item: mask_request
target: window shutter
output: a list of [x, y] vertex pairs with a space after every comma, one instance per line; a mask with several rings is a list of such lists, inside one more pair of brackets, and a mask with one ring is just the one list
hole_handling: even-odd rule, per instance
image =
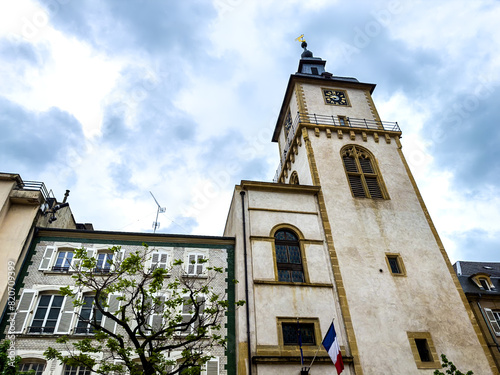
[[160, 296], [156, 297], [160, 300], [160, 305], [155, 305], [151, 308], [153, 308], [153, 312], [151, 316], [151, 327], [153, 331], [153, 332], [157, 332], [162, 329], [163, 319], [163, 305], [166, 300], [166, 296]]
[[192, 254], [189, 255], [188, 266], [188, 274], [193, 274], [195, 273], [195, 269], [196, 255]]
[[160, 262], [159, 267], [165, 269], [166, 269], [168, 264], [168, 254], [166, 253], [161, 253], [160, 255], [159, 264]]
[[351, 157], [347, 156], [344, 156], [343, 159], [345, 167], [348, 173], [349, 172], [353, 172], [357, 173], [358, 171], [358, 170], [355, 159]]
[[41, 262], [39, 268], [39, 270], [49, 270], [50, 268], [51, 261], [53, 256], [56, 251], [56, 247], [54, 246], [47, 246], [44, 252], [44, 254]]
[[200, 275], [201, 274], [203, 273], [203, 263], [200, 263], [203, 261], [204, 257], [203, 255], [198, 255], [197, 257], [196, 274]]
[[352, 192], [355, 197], [366, 197], [365, 191], [363, 187], [362, 181], [360, 175], [348, 175], [348, 177], [351, 187]]
[[490, 325], [495, 333], [495, 335], [500, 336], [500, 326], [495, 317], [491, 309], [485, 308], [484, 309], [484, 310], [489, 321]]
[[373, 174], [374, 172], [374, 171], [372, 167], [371, 162], [369, 158], [360, 157], [359, 160], [363, 173]]
[[23, 291], [23, 292], [19, 301], [15, 318], [15, 328], [14, 333], [21, 333], [24, 331], [28, 318], [29, 314], [33, 308], [34, 303], [36, 299], [38, 292], [35, 290], [31, 290], [27, 289]]
[[378, 198], [382, 199], [383, 197], [382, 193], [379, 186], [377, 179], [377, 177], [371, 177], [365, 176], [366, 183], [370, 194], [372, 199], [373, 198]]
[[217, 359], [210, 359], [206, 364], [206, 375], [218, 375], [219, 373], [219, 364]]
[[159, 255], [159, 253], [155, 253], [153, 254], [152, 255], [152, 264], [154, 264], [158, 263]]
[[[120, 306], [120, 301], [117, 299], [122, 295], [118, 294], [111, 294], [108, 298], [108, 306], [107, 311], [114, 315], [116, 315], [116, 313]], [[113, 333], [115, 333], [116, 327], [116, 322], [112, 319], [106, 316], [104, 316], [102, 322], [102, 326], [106, 329]]]
[[116, 264], [121, 264], [124, 258], [124, 250], [120, 250], [113, 255], [113, 263], [110, 268], [111, 271], [114, 271], [116, 268]]
[[[95, 249], [90, 248], [87, 248], [86, 251], [86, 256], [89, 258], [93, 258], [95, 253]], [[81, 259], [77, 259], [79, 260], [76, 260], [75, 268], [80, 268]], [[82, 267], [82, 271], [89, 271], [89, 269], [84, 267]]]
[[59, 319], [58, 325], [54, 333], [65, 334], [69, 334], [72, 326], [72, 321], [75, 314], [74, 311], [75, 307], [74, 307], [73, 303], [75, 299], [69, 296], [66, 296], [61, 310], [61, 315]]

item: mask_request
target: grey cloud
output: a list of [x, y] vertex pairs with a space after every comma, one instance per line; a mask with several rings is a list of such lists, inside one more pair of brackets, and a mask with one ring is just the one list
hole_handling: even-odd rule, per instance
[[453, 237], [457, 243], [457, 247], [460, 252], [462, 259], [458, 260], [483, 261], [498, 261], [498, 252], [500, 248], [500, 233], [496, 233], [493, 237], [485, 231], [480, 229], [475, 229], [466, 232], [458, 233]]
[[38, 174], [40, 170], [54, 163], [67, 163], [67, 154], [70, 149], [83, 149], [84, 138], [80, 123], [71, 115], [56, 108], [52, 108], [47, 111], [39, 113], [29, 111], [4, 98], [0, 98], [0, 125], [2, 129], [2, 136], [0, 140], [0, 154], [2, 162], [2, 169], [30, 175]]
[[51, 22], [60, 30], [85, 40], [100, 48], [133, 52], [142, 51], [149, 53], [167, 53], [171, 55], [180, 55], [190, 58], [196, 57], [197, 46], [201, 44], [200, 51], [207, 42], [205, 35], [208, 31], [208, 19], [215, 16], [215, 11], [209, 2], [197, 1], [169, 2], [167, 7], [164, 2], [148, 1], [99, 1], [95, 0], [83, 2], [75, 1], [60, 3], [53, 0], [39, 0], [51, 16]]
[[498, 97], [500, 93], [500, 88], [491, 87], [484, 90], [483, 95], [474, 95], [474, 91], [456, 92], [443, 107], [447, 109], [442, 113], [436, 115], [426, 127], [433, 138], [431, 152], [435, 159], [436, 165], [446, 166], [454, 172], [454, 178], [455, 188], [461, 191], [469, 189], [483, 189], [485, 184], [498, 185], [500, 172], [500, 130], [498, 124], [500, 116], [500, 109], [498, 105]]
[[47, 52], [40, 47], [35, 47], [34, 45], [22, 40], [4, 39], [0, 39], [0, 54], [3, 60], [9, 61], [18, 64], [27, 64], [36, 66], [41, 64], [43, 59], [43, 55]]

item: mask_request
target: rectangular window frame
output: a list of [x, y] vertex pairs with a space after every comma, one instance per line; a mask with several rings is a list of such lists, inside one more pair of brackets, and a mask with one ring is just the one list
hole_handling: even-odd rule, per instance
[[[297, 324], [297, 317], [278, 317], [277, 320], [278, 344], [281, 350], [285, 350], [300, 353], [300, 348], [299, 344], [285, 344], [283, 332], [283, 324]], [[314, 328], [314, 332], [315, 344], [302, 344], [302, 349], [309, 349], [314, 350], [321, 345], [322, 337], [318, 318], [299, 318], [299, 324], [312, 324]]]
[[484, 308], [484, 311], [486, 315], [486, 318], [495, 335], [495, 336], [500, 337], [500, 311], [496, 310], [493, 310], [489, 308]]
[[[79, 315], [74, 328], [74, 335], [94, 335], [94, 329], [89, 322], [87, 323], [83, 320], [88, 320], [90, 321], [94, 319], [94, 313], [96, 316], [96, 321], [99, 325], [102, 323], [103, 317], [102, 313], [95, 307], [95, 295], [86, 294], [82, 297], [84, 301], [87, 299], [91, 300], [91, 306], [87, 308], [87, 303], [83, 304], [80, 308]], [[83, 310], [90, 310], [88, 319], [82, 319]], [[80, 324], [83, 326], [79, 327]]]
[[339, 126], [345, 127], [349, 127], [349, 118], [346, 116], [340, 115], [336, 116], [338, 117]]
[[[430, 332], [407, 332], [408, 337], [411, 350], [412, 351], [417, 368], [422, 369], [441, 369], [441, 363], [439, 357], [435, 348], [433, 342]], [[422, 361], [421, 357], [419, 353], [417, 342], [416, 339], [420, 341], [424, 339], [428, 349], [430, 360], [428, 361]]]
[[[36, 302], [36, 306], [33, 311], [33, 316], [31, 319], [30, 325], [27, 330], [28, 334], [54, 334], [57, 332], [60, 319], [61, 319], [61, 314], [64, 310], [65, 301], [65, 297], [57, 293], [45, 293], [43, 294], [39, 294]], [[48, 318], [54, 313], [52, 312], [57, 311], [57, 320], [56, 318], [53, 326], [48, 324], [55, 320]], [[49, 297], [47, 306], [41, 305], [42, 300], [45, 297]], [[60, 301], [60, 305], [56, 306], [54, 305], [56, 297]], [[38, 312], [45, 309], [46, 310], [42, 317], [39, 316]], [[34, 326], [35, 321], [37, 322], [41, 321], [41, 324]]]
[[42, 360], [34, 359], [29, 358], [19, 364], [19, 371], [24, 372], [31, 371], [29, 370], [33, 370], [35, 371], [34, 375], [42, 375], [45, 370], [46, 364], [46, 362]]
[[[55, 251], [55, 256], [53, 260], [53, 264], [51, 265], [50, 270], [54, 272], [69, 272], [73, 270], [74, 270], [75, 259], [74, 256], [74, 249], [64, 248], [58, 248], [56, 252]], [[63, 253], [66, 253], [66, 254], [63, 259], [63, 265], [57, 266], [58, 258], [59, 260], [59, 255]], [[68, 263], [68, 259], [67, 255], [68, 253], [72, 253], [71, 259]]]
[[[206, 268], [208, 264], [209, 260], [208, 253], [199, 251], [189, 251], [186, 256], [186, 275], [190, 277], [202, 277], [206, 276]], [[201, 256], [204, 261], [199, 262]], [[194, 259], [194, 264], [193, 262]]]
[[[181, 298], [183, 298], [183, 302], [181, 306], [181, 310], [182, 322], [186, 323], [192, 319], [193, 315], [191, 308], [192, 305], [190, 297], [186, 295]], [[196, 296], [196, 303], [201, 305], [198, 319], [204, 320], [204, 311], [207, 307], [208, 301], [206, 296], [202, 294]], [[196, 330], [198, 327], [198, 321], [194, 321], [185, 332], [179, 332], [179, 336], [185, 336], [191, 334], [196, 334]]]
[[[407, 276], [406, 269], [402, 258], [400, 254], [396, 253], [387, 252], [385, 253], [386, 257], [385, 258], [387, 266], [392, 276], [400, 277], [404, 277]], [[396, 262], [399, 272], [394, 272], [393, 268], [391, 265], [391, 260]]]

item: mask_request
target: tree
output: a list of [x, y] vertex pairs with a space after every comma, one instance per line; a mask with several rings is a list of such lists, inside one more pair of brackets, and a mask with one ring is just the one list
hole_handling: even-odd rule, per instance
[[[72, 299], [78, 316], [77, 333], [87, 333], [84, 338], [79, 339], [74, 336], [66, 336], [57, 340], [58, 348], [49, 347], [44, 353], [47, 359], [56, 358], [66, 365], [87, 367], [99, 374], [120, 373], [141, 374], [199, 374], [203, 365], [212, 358], [208, 353], [214, 346], [226, 347], [226, 337], [221, 333], [223, 318], [230, 306], [223, 291], [226, 289], [222, 267], [206, 267], [206, 273], [203, 278], [188, 275], [181, 259], [174, 260], [171, 264], [151, 262], [153, 255], [158, 261], [158, 254], [144, 244], [143, 248], [130, 254], [125, 259], [119, 246], [109, 248], [106, 256], [98, 258], [90, 256], [84, 248], [76, 250], [74, 256], [74, 284], [60, 289], [61, 294]], [[200, 257], [196, 261], [198, 265], [208, 260]]]
[[435, 370], [434, 375], [443, 375], [447, 374], [452, 375], [473, 375], [473, 371], [469, 371], [465, 374], [458, 370], [454, 364], [450, 361], [447, 359], [446, 355], [442, 354], [441, 355], [442, 362], [442, 367], [447, 369], [444, 373], [438, 370]]
[[19, 371], [19, 364], [21, 360], [20, 356], [9, 357], [9, 351], [11, 344], [10, 340], [5, 340], [0, 343], [0, 375], [30, 375], [34, 374], [34, 371], [22, 372]]

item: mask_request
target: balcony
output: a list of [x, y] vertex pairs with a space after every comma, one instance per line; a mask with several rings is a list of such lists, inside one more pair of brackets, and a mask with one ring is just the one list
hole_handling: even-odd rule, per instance
[[18, 190], [35, 191], [39, 191], [42, 195], [46, 201], [49, 197], [49, 193], [43, 182], [33, 181], [22, 181], [24, 182], [18, 184], [16, 188]]
[[277, 182], [279, 178], [288, 154], [288, 152], [295, 137], [299, 125], [309, 125], [330, 126], [334, 126], [340, 129], [356, 129], [361, 130], [365, 129], [373, 131], [380, 131], [401, 132], [401, 131], [397, 122], [390, 122], [352, 118], [346, 117], [342, 119], [336, 116], [312, 114], [297, 112], [297, 114], [292, 122], [292, 124], [288, 134], [279, 165], [274, 177], [273, 182]]

